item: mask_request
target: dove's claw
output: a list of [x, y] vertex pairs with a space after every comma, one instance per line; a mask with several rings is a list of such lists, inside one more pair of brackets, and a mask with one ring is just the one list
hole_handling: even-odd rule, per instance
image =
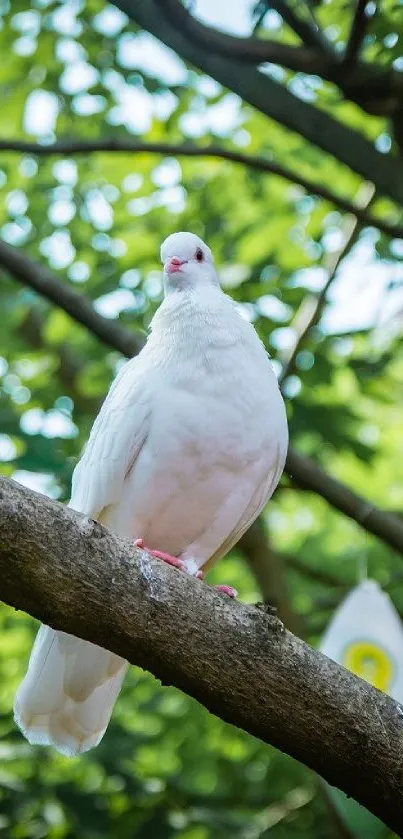
[[217, 585], [213, 587], [215, 590], [220, 592], [230, 597], [231, 598], [236, 598], [238, 594], [238, 591], [234, 588], [230, 586], [226, 585]]
[[170, 565], [179, 568], [180, 570], [184, 570], [184, 562], [180, 559], [162, 551], [156, 550], [151, 549], [144, 545], [143, 539], [137, 539], [135, 542], [136, 547], [138, 547], [148, 552], [148, 553], [156, 558], [158, 558]]

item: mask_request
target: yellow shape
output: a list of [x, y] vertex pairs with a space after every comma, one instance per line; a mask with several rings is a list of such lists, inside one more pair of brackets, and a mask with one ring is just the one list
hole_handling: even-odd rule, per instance
[[348, 669], [382, 691], [387, 692], [390, 687], [392, 681], [394, 668], [393, 663], [385, 650], [371, 642], [353, 642], [344, 650], [342, 664]]

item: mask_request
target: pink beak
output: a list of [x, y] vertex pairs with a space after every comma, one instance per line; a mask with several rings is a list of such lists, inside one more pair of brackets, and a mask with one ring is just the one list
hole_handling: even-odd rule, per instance
[[177, 257], [171, 257], [165, 265], [165, 270], [167, 274], [172, 274], [180, 271], [182, 265], [186, 263], [186, 260], [182, 260]]

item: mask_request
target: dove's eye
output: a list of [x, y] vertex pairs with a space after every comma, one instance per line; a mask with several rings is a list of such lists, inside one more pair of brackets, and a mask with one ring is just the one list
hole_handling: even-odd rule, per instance
[[198, 262], [202, 262], [204, 258], [204, 256], [203, 252], [201, 248], [197, 248], [196, 252], [195, 253], [195, 257]]

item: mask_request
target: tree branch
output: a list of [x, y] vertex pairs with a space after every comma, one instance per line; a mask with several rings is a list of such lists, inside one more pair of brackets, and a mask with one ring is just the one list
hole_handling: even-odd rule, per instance
[[[140, 338], [115, 321], [110, 321], [95, 312], [89, 299], [67, 287], [49, 271], [31, 260], [14, 248], [0, 240], [0, 264], [6, 267], [17, 280], [33, 288], [63, 309], [76, 320], [84, 325], [107, 345], [111, 346], [129, 357], [139, 351]], [[403, 520], [391, 513], [384, 512], [351, 491], [344, 485], [327, 475], [314, 462], [290, 449], [285, 469], [295, 484], [319, 494], [335, 507], [354, 519], [366, 530], [376, 535], [392, 547], [403, 553]]]
[[350, 66], [355, 62], [365, 35], [368, 22], [368, 18], [366, 11], [369, 1], [370, 0], [357, 0], [356, 4], [356, 8], [351, 29], [350, 34], [345, 51], [343, 62], [345, 65]]
[[318, 75], [339, 87], [345, 97], [353, 101], [370, 114], [390, 116], [400, 111], [403, 92], [403, 75], [400, 71], [377, 64], [343, 60], [333, 49], [321, 32], [310, 8], [312, 24], [297, 17], [287, 4], [279, 1], [271, 4], [284, 11], [283, 18], [295, 30], [313, 37], [303, 38], [305, 43], [310, 43], [307, 47], [294, 46], [275, 41], [253, 37], [237, 37], [221, 31], [202, 23], [194, 17], [176, 0], [155, 0], [169, 16], [172, 25], [184, 33], [205, 50], [243, 62], [258, 64], [268, 62], [278, 64], [292, 71]]
[[218, 55], [197, 45], [171, 23], [163, 13], [163, 7], [154, 0], [113, 0], [113, 4], [123, 11], [140, 26], [150, 32], [184, 58], [220, 82], [263, 113], [304, 137], [335, 157], [367, 180], [375, 183], [378, 192], [389, 196], [399, 204], [403, 204], [403, 172], [399, 159], [390, 154], [384, 155], [377, 151], [371, 143], [355, 130], [348, 128], [318, 108], [301, 100], [280, 84], [257, 70], [239, 61]]
[[1, 597], [8, 604], [31, 614], [47, 624], [97, 644], [154, 673], [163, 683], [174, 684], [204, 704], [210, 711], [302, 761], [361, 802], [398, 833], [403, 826], [403, 720], [401, 707], [385, 694], [379, 692], [286, 631], [280, 621], [261, 609], [230, 601], [201, 582], [166, 566], [82, 515], [0, 477], [0, 561]]
[[100, 140], [85, 141], [78, 139], [59, 140], [49, 145], [42, 145], [36, 142], [13, 139], [0, 139], [0, 151], [20, 152], [41, 156], [62, 155], [66, 157], [78, 154], [88, 154], [93, 152], [128, 153], [138, 154], [145, 153], [201, 158], [205, 157], [223, 159], [242, 165], [254, 170], [273, 174], [304, 188], [309, 193], [317, 196], [346, 212], [355, 215], [363, 225], [372, 226], [395, 238], [403, 238], [403, 225], [398, 225], [376, 217], [363, 208], [331, 191], [321, 184], [302, 176], [288, 168], [263, 156], [242, 154], [236, 150], [215, 145], [199, 146], [189, 143], [151, 142], [120, 138], [105, 138]]
[[56, 352], [58, 360], [57, 374], [66, 394], [73, 399], [75, 405], [83, 411], [93, 414], [99, 410], [100, 400], [95, 397], [86, 395], [77, 387], [77, 378], [84, 368], [87, 360], [79, 351], [66, 341], [51, 346], [47, 345], [43, 335], [46, 319], [36, 307], [32, 306], [16, 330], [23, 341], [28, 343], [33, 349], [40, 349], [46, 352]]
[[338, 577], [330, 572], [326, 569], [313, 567], [300, 560], [299, 558], [290, 554], [281, 554], [281, 558], [287, 569], [290, 569], [306, 579], [323, 586], [328, 589], [345, 590], [351, 587], [350, 585], [345, 583]]
[[387, 544], [399, 552], [403, 554], [403, 522], [397, 515], [383, 511], [364, 498], [353, 492], [345, 485], [328, 475], [316, 464], [311, 460], [289, 448], [286, 465], [286, 471], [296, 485], [310, 490], [320, 495], [331, 505], [355, 521], [363, 528], [381, 539]]
[[[271, 40], [264, 40], [254, 37], [240, 37], [234, 36], [202, 23], [189, 13], [185, 6], [175, 0], [156, 0], [161, 6], [173, 25], [179, 28], [191, 38], [210, 50], [244, 61], [255, 63], [269, 62], [282, 65], [297, 72], [316, 73], [321, 75], [323, 70], [329, 65], [329, 55], [317, 50], [315, 37], [301, 38], [309, 47], [298, 47]], [[317, 34], [311, 26], [304, 21], [300, 21], [303, 31], [310, 35]], [[290, 9], [289, 16], [297, 21]], [[331, 61], [336, 60], [332, 54]]]
[[283, 557], [272, 549], [269, 544], [264, 524], [261, 518], [255, 521], [239, 542], [239, 547], [258, 583], [265, 603], [275, 608], [278, 616], [289, 630], [300, 637], [304, 635], [303, 621], [292, 609], [285, 579]]
[[[302, 39], [307, 47], [295, 47], [280, 42], [249, 37], [242, 38], [233, 36], [202, 23], [190, 14], [178, 0], [155, 0], [175, 28], [190, 38], [192, 42], [219, 55], [231, 57], [241, 62], [256, 64], [267, 62], [277, 63], [293, 71], [315, 74], [337, 85], [346, 98], [356, 103], [367, 113], [392, 117], [401, 112], [403, 93], [403, 75], [400, 71], [377, 64], [343, 60], [323, 35], [310, 9], [312, 23], [298, 17], [287, 3], [280, 0], [271, 3], [281, 14], [283, 18]], [[361, 17], [360, 26], [354, 36], [354, 49], [357, 37], [363, 34]]]
[[313, 49], [285, 44], [276, 41], [264, 40], [254, 37], [245, 37], [241, 38], [218, 30], [199, 21], [188, 12], [184, 6], [176, 2], [167, 4], [164, 0], [164, 11], [169, 12], [169, 16], [173, 25], [178, 26], [193, 39], [211, 51], [226, 55], [240, 60], [257, 64], [267, 62], [283, 65], [296, 72], [321, 73], [321, 68], [329, 64], [329, 60], [324, 58]]
[[317, 25], [313, 16], [311, 16], [311, 21], [306, 20], [296, 15], [287, 0], [270, 0], [270, 6], [276, 10], [283, 20], [298, 36], [308, 47], [314, 48], [335, 60], [335, 54], [331, 46]]
[[[297, 327], [297, 334], [295, 342], [290, 352], [283, 362], [283, 366], [279, 380], [282, 387], [287, 378], [294, 373], [296, 366], [296, 360], [299, 353], [314, 326], [319, 322], [323, 308], [326, 303], [329, 289], [336, 277], [341, 263], [353, 247], [362, 228], [357, 218], [353, 216], [345, 220], [344, 229], [344, 242], [340, 250], [335, 255], [330, 253], [327, 257], [327, 262], [324, 266], [328, 275], [326, 282], [318, 294], [305, 297], [293, 320], [294, 328]], [[363, 205], [366, 210], [374, 200], [375, 190], [371, 183], [364, 192]]]
[[86, 327], [104, 343], [129, 357], [139, 352], [144, 342], [140, 336], [132, 333], [116, 321], [106, 319], [96, 312], [90, 300], [70, 287], [50, 272], [47, 268], [32, 261], [17, 249], [9, 245], [0, 239], [0, 265], [7, 269], [13, 276], [25, 285], [29, 286], [69, 314], [72, 318]]

